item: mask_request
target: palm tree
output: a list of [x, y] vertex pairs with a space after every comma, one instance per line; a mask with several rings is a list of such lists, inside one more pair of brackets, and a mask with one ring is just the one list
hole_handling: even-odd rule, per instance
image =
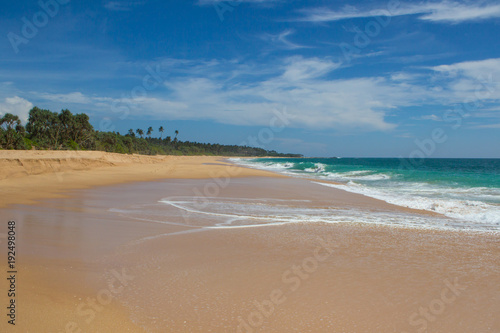
[[143, 137], [144, 133], [145, 132], [141, 129], [137, 129], [136, 132], [141, 138]]
[[163, 126], [160, 126], [159, 131], [161, 134], [161, 140], [162, 138], [162, 137], [164, 130]]
[[177, 130], [175, 130], [175, 136], [174, 141], [176, 139], [179, 133], [179, 131]]
[[151, 127], [149, 127], [147, 131], [147, 134], [150, 138], [153, 131], [153, 128]]
[[135, 134], [133, 129], [129, 129], [128, 134], [133, 137], [135, 137]]

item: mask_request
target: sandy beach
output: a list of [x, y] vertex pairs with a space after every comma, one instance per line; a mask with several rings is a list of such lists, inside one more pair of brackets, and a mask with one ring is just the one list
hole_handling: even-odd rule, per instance
[[271, 173], [243, 168], [230, 168], [231, 164], [221, 162], [222, 157], [159, 156], [129, 155], [90, 151], [0, 151], [0, 207], [5, 207], [10, 204], [33, 204], [37, 199], [62, 197], [64, 192], [68, 190], [87, 188], [94, 186], [118, 184], [126, 182], [143, 181], [150, 181], [167, 178], [209, 178], [223, 175], [243, 177], [250, 176], [277, 176]]
[[[16, 221], [16, 291], [16, 326], [9, 325], [5, 313], [0, 324], [0, 332], [407, 332], [498, 332], [500, 303], [500, 237], [493, 233], [426, 230], [376, 224], [307, 222], [301, 217], [312, 211], [342, 212], [354, 208], [368, 214], [400, 214], [429, 217], [436, 215], [399, 207], [360, 195], [322, 186], [305, 179], [293, 179], [269, 172], [234, 166], [220, 157], [146, 156], [112, 154], [97, 152], [0, 151], [1, 254], [7, 259], [7, 221]], [[9, 281], [2, 278], [0, 302], [7, 314]], [[6, 277], [8, 269], [4, 258], [0, 266]]]

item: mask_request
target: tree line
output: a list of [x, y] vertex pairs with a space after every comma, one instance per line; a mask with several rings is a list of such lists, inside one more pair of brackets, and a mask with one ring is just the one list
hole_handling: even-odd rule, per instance
[[96, 131], [90, 123], [89, 116], [83, 113], [74, 114], [65, 108], [59, 113], [35, 107], [30, 110], [28, 122], [23, 126], [18, 116], [7, 113], [0, 119], [0, 149], [37, 149], [42, 150], [46, 149], [61, 150], [94, 150], [118, 153], [154, 155], [213, 155], [236, 156], [262, 156], [301, 157], [301, 154], [284, 154], [255, 147], [232, 145], [225, 145], [185, 141], [178, 140], [179, 131], [175, 130], [173, 139], [170, 135], [162, 138], [165, 130], [163, 126], [158, 127], [159, 137], [153, 137], [154, 127], [149, 127], [145, 132], [142, 128], [130, 129], [124, 136], [118, 132], [110, 132]]

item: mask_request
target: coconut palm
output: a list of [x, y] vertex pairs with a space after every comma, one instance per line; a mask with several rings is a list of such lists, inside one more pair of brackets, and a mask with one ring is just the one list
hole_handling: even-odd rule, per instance
[[162, 137], [164, 130], [163, 126], [160, 126], [159, 131], [161, 134], [161, 140], [162, 138]]

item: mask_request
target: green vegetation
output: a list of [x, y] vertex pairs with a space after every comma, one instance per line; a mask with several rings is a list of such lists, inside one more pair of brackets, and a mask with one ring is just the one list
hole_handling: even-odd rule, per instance
[[107, 132], [95, 131], [89, 121], [89, 117], [85, 114], [72, 114], [67, 108], [59, 113], [34, 107], [29, 114], [29, 119], [25, 127], [21, 125], [21, 121], [18, 116], [7, 113], [0, 120], [0, 149], [45, 149], [68, 150], [94, 150], [118, 153], [154, 155], [158, 154], [169, 155], [213, 155], [236, 156], [265, 156], [302, 157], [298, 154], [281, 154], [274, 151], [268, 151], [264, 149], [245, 146], [212, 144], [177, 140], [180, 131], [176, 130], [174, 140], [169, 136], [163, 139], [164, 126], [159, 127], [160, 138], [151, 137], [154, 131], [153, 127], [149, 127], [144, 138], [144, 130], [139, 128], [135, 130], [131, 129], [124, 136], [117, 132]]

